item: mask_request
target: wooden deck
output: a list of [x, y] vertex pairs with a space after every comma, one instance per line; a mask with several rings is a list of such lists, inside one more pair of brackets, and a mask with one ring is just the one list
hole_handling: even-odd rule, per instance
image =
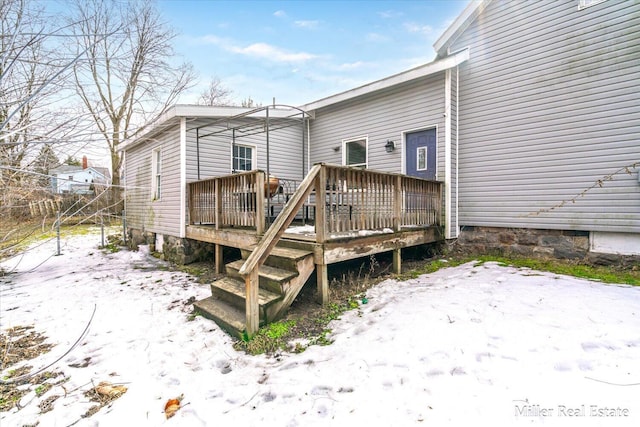
[[[283, 194], [282, 189], [273, 196], [266, 186], [264, 171], [254, 171], [189, 183], [189, 223], [186, 230], [187, 238], [216, 244], [216, 265], [219, 272], [223, 271], [222, 246], [244, 249], [248, 255], [237, 275], [244, 279], [246, 287], [246, 333], [250, 336], [257, 331], [261, 316], [258, 288], [260, 268], [267, 260], [275, 247], [299, 249], [310, 255], [317, 271], [318, 300], [322, 303], [328, 302], [327, 266], [337, 262], [389, 251], [394, 252], [394, 271], [400, 273], [401, 248], [435, 242], [443, 239], [441, 220], [442, 216], [442, 183], [395, 174], [321, 164], [314, 166], [307, 176], [291, 194]], [[308, 224], [304, 234], [287, 232], [293, 222]], [[295, 295], [283, 295], [290, 305]], [[277, 312], [282, 313], [286, 308], [278, 307]], [[285, 203], [271, 202], [275, 198]]]

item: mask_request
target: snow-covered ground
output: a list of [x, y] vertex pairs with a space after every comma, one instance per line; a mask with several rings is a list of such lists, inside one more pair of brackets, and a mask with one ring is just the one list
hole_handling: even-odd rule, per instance
[[[150, 257], [146, 251], [106, 254], [97, 248], [100, 235], [72, 237], [63, 242], [62, 255], [54, 257], [55, 241], [1, 264], [15, 273], [0, 279], [0, 325], [3, 330], [16, 325], [33, 325], [56, 345], [52, 351], [30, 362], [34, 368], [43, 367], [65, 353], [82, 333], [95, 308], [95, 316], [81, 343], [53, 367], [71, 378], [38, 398], [33, 393], [22, 398], [23, 409], [0, 413], [0, 426], [19, 426], [39, 422], [38, 426], [155, 426], [197, 426], [422, 425], [499, 426], [537, 424], [567, 426], [640, 426], [640, 288], [604, 284], [536, 271], [470, 263], [403, 282], [388, 280], [369, 290], [367, 303], [332, 323], [334, 344], [276, 358], [250, 356], [234, 351], [231, 339], [212, 322], [198, 316], [189, 322], [187, 299], [209, 296], [209, 288], [186, 274], [166, 270], [163, 263]], [[92, 405], [83, 393], [101, 381], [126, 384], [128, 392], [89, 418], [80, 418]], [[163, 412], [166, 400], [184, 394], [183, 407], [167, 421]], [[38, 402], [52, 395], [60, 395], [50, 412], [39, 414]]]

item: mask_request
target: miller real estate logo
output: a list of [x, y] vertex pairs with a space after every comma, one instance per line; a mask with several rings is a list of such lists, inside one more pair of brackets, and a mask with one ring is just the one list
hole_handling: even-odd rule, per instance
[[616, 406], [604, 406], [596, 404], [564, 405], [565, 404], [549, 405], [532, 404], [524, 400], [514, 404], [514, 415], [517, 417], [537, 417], [544, 418], [551, 417], [584, 418], [588, 417], [599, 418], [623, 418], [631, 416], [629, 408]]

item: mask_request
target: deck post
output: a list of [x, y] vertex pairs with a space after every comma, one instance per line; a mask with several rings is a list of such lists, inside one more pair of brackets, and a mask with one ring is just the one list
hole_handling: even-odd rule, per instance
[[255, 215], [256, 215], [255, 219], [256, 233], [260, 236], [264, 234], [265, 228], [265, 216], [270, 214], [269, 212], [265, 212], [265, 173], [258, 171], [255, 176], [256, 205], [255, 207], [256, 211]]
[[214, 249], [215, 263], [215, 267], [216, 273], [220, 274], [223, 273], [224, 269], [223, 250], [223, 246], [219, 244], [215, 244]]
[[221, 228], [220, 224], [222, 216], [222, 193], [220, 184], [221, 180], [219, 179], [215, 179], [214, 184], [214, 198], [215, 196], [214, 204], [215, 202], [214, 209], [215, 209], [214, 213], [215, 229], [217, 230]]
[[317, 302], [323, 306], [329, 304], [329, 296], [328, 273], [328, 264], [317, 264], [316, 267], [317, 293]]
[[398, 275], [401, 274], [401, 264], [402, 260], [401, 253], [401, 248], [398, 248], [393, 250], [393, 273]]
[[246, 331], [248, 338], [252, 338], [257, 332], [259, 328], [259, 307], [258, 296], [259, 278], [258, 269], [256, 268], [245, 277], [246, 297]]
[[326, 203], [327, 170], [324, 165], [322, 165], [315, 183], [315, 217], [314, 219], [316, 235], [316, 243], [324, 243], [326, 239], [326, 223], [325, 225], [326, 217], [325, 213]]
[[402, 176], [398, 175], [396, 178], [394, 191], [393, 208], [393, 230], [396, 232], [400, 231], [402, 220], [401, 216], [402, 214]]

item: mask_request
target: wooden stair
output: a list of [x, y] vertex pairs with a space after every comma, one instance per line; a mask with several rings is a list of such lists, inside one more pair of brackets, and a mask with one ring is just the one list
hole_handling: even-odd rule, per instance
[[[258, 297], [260, 326], [277, 320], [284, 315], [315, 268], [312, 252], [304, 250], [281, 247], [274, 247], [267, 259], [258, 269], [259, 281]], [[226, 270], [227, 276], [211, 284], [212, 296], [194, 303], [196, 310], [205, 317], [215, 321], [218, 325], [231, 334], [241, 338], [246, 328], [246, 287], [244, 279], [240, 276], [239, 271], [252, 251], [242, 251], [243, 259], [226, 264]]]

